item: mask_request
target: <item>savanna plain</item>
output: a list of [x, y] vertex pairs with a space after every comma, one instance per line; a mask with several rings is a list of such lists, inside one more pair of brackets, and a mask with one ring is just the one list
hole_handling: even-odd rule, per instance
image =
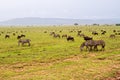
[[[0, 27], [0, 76], [0, 80], [107, 80], [108, 78], [112, 78], [116, 77], [117, 72], [120, 72], [120, 37], [119, 33], [120, 29], [120, 26], [81, 26], [77, 25], [79, 26], [49, 26], [45, 27], [39, 26], [41, 27], [36, 26], [20, 27]], [[104, 51], [100, 51], [101, 46], [98, 46], [99, 51], [89, 51], [84, 47], [84, 51], [80, 51], [80, 45], [85, 41], [83, 37], [77, 36], [77, 31], [83, 31], [80, 33], [82, 33], [88, 36], [93, 37], [94, 40], [104, 40], [106, 45]], [[31, 41], [30, 40], [31, 45], [29, 47], [26, 43], [23, 47], [22, 45], [18, 46], [18, 41], [17, 36], [22, 34], [26, 35], [25, 36], [24, 39], [30, 39]], [[52, 32], [54, 32], [61, 35], [66, 34], [74, 37], [75, 41], [67, 41], [66, 38], [61, 38], [63, 37], [57, 38], [55, 38], [49, 34]], [[117, 35], [115, 35], [115, 38], [112, 38], [108, 37], [112, 34], [116, 34], [112, 30], [116, 30]], [[92, 31], [94, 31], [98, 32], [98, 35], [92, 35]], [[106, 34], [102, 35], [101, 34], [101, 30], [107, 31], [106, 32]], [[6, 33], [10, 35], [10, 38], [5, 38]], [[15, 35], [12, 34], [15, 33]]]

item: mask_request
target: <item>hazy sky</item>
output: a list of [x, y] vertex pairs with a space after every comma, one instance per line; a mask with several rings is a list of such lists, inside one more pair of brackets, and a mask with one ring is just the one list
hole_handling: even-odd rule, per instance
[[32, 17], [51, 18], [73, 18], [86, 19], [105, 18], [120, 18], [120, 0], [0, 0], [0, 21], [6, 20], [14, 18]]

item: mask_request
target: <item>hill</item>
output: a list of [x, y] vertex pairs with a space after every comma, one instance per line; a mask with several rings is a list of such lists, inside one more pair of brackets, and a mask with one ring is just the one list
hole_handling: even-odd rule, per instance
[[71, 19], [57, 18], [44, 18], [32, 17], [28, 17], [26, 18], [18, 18], [5, 21], [2, 21], [1, 20], [0, 25], [71, 25], [75, 23], [82, 24], [80, 25], [85, 24], [95, 24], [93, 23], [102, 24], [113, 24], [120, 23], [120, 19]]

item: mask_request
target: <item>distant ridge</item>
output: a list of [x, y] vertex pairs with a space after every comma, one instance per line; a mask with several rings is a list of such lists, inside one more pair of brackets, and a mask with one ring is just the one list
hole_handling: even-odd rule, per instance
[[102, 24], [113, 24], [120, 23], [120, 19], [71, 19], [57, 18], [45, 18], [31, 17], [27, 17], [25, 18], [18, 18], [5, 21], [1, 21], [0, 24], [1, 25], [73, 25], [74, 23], [83, 24], [95, 24], [93, 23]]

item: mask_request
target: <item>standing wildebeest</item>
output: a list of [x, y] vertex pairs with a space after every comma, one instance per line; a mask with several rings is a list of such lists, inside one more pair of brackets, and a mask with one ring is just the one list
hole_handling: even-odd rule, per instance
[[21, 37], [25, 37], [25, 35], [23, 34], [21, 34]]
[[13, 33], [13, 36], [15, 36], [15, 33]]
[[69, 31], [69, 33], [72, 33], [74, 31]]
[[19, 47], [21, 42], [22, 46], [26, 43], [28, 43], [28, 46], [30, 46], [30, 41], [32, 40], [28, 39], [19, 39], [18, 41], [18, 45]]
[[1, 31], [2, 34], [5, 34], [3, 33], [5, 32]]
[[117, 35], [120, 35], [120, 33], [117, 33]]
[[22, 37], [18, 35], [17, 38], [18, 39], [20, 39]]
[[78, 35], [83, 31], [77, 31], [77, 35]]
[[50, 35], [54, 35], [56, 33], [54, 32], [50, 32]]
[[117, 30], [113, 30], [114, 34], [116, 31]]
[[98, 32], [94, 31], [91, 33], [94, 35], [98, 35]]
[[76, 32], [80, 33], [83, 31], [80, 30]]
[[83, 37], [85, 41], [94, 39], [91, 37], [85, 36]]
[[5, 39], [8, 38], [10, 38], [10, 35], [5, 35]]
[[89, 40], [87, 41], [82, 43], [80, 47], [81, 52], [82, 51], [85, 45], [86, 47], [90, 52], [92, 49], [93, 46], [94, 48], [94, 50], [98, 50], [97, 46], [101, 45], [102, 46], [101, 50], [104, 50], [105, 46], [105, 42], [102, 40]]
[[58, 34], [54, 34], [53, 37], [57, 38], [58, 36], [60, 39], [60, 35]]
[[47, 33], [47, 31], [44, 31], [44, 33]]
[[18, 39], [22, 39], [20, 38], [25, 37], [25, 35], [21, 34], [22, 35], [18, 35], [17, 38]]
[[82, 34], [77, 34], [77, 36], [84, 37], [86, 35]]
[[102, 31], [101, 35], [104, 35], [106, 32], [107, 31]]
[[115, 38], [115, 34], [111, 34], [110, 37], [111, 38]]
[[58, 31], [61, 33], [62, 31], [63, 30]]
[[71, 41], [69, 40], [74, 41], [74, 37], [70, 36], [68, 36], [67, 39], [67, 41]]
[[65, 37], [67, 38], [67, 34], [63, 34], [62, 37], [62, 38]]

